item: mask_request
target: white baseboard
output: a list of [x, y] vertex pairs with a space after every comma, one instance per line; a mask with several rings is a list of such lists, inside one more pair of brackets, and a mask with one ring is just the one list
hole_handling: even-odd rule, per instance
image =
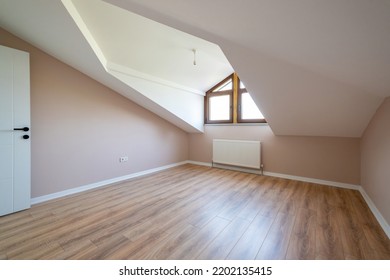
[[[265, 171], [262, 173], [266, 176], [270, 176], [288, 179], [318, 184], [350, 189], [357, 190], [360, 192], [370, 209], [388, 237], [390, 239], [390, 227], [389, 225], [368, 195], [363, 188], [359, 185], [350, 184], [331, 181], [324, 180], [305, 177], [284, 174]], [[213, 165], [210, 163], [201, 162], [193, 161], [186, 161], [189, 163], [198, 165], [207, 166], [211, 167]], [[240, 171], [240, 168], [235, 168], [234, 170]], [[249, 172], [248, 169], [244, 171]], [[233, 169], [232, 167], [227, 169]]]
[[318, 184], [343, 188], [358, 190], [360, 189], [360, 186], [351, 184], [337, 182], [311, 178], [298, 176], [284, 174], [271, 172], [264, 171], [264, 175], [269, 176], [282, 178], [287, 179], [300, 181]]
[[219, 164], [215, 163], [214, 164], [210, 163], [201, 162], [195, 161], [187, 161], [187, 163], [192, 164], [204, 166], [209, 167], [213, 167], [231, 170], [236, 171], [244, 172], [249, 173], [260, 175], [260, 173], [261, 171], [256, 169], [244, 168], [226, 165]]
[[190, 164], [199, 165], [201, 166], [212, 167], [212, 164], [210, 163], [195, 161], [187, 160], [187, 163]]
[[174, 167], [182, 165], [187, 163], [187, 161], [182, 161], [184, 162], [180, 162], [163, 166], [161, 167], [150, 169], [143, 171], [135, 173], [102, 181], [70, 189], [50, 194], [33, 198], [31, 200], [32, 205], [59, 198], [73, 194], [79, 193], [85, 191], [101, 187], [111, 184], [123, 181], [142, 176], [150, 174], [157, 172]]
[[377, 208], [374, 203], [362, 187], [360, 187], [359, 190], [370, 209], [385, 232], [388, 238], [390, 238], [390, 226]]
[[253, 169], [249, 168], [238, 167], [227, 165], [220, 164], [216, 163], [212, 164], [212, 167], [226, 169], [230, 170], [237, 171], [254, 174], [261, 175], [261, 170], [257, 169]]

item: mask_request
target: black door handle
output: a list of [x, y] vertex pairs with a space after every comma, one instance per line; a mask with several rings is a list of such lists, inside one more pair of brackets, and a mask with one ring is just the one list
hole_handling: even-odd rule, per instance
[[28, 135], [23, 135], [23, 137], [21, 138], [25, 139], [29, 139], [31, 137]]
[[21, 131], [25, 131], [25, 132], [29, 131], [29, 128], [28, 127], [25, 127], [21, 128], [14, 128], [15, 132], [17, 130]]

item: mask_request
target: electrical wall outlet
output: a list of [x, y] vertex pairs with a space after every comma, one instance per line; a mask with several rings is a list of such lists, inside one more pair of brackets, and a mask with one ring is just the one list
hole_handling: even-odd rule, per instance
[[119, 158], [119, 160], [121, 163], [129, 161], [128, 160], [128, 156], [123, 156]]

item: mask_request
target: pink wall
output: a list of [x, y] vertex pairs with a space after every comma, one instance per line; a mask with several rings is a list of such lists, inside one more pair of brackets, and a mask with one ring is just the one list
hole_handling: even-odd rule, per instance
[[388, 223], [390, 223], [390, 139], [390, 97], [388, 97], [379, 108], [364, 133], [361, 145], [361, 179], [362, 186]]
[[[188, 135], [181, 130], [76, 70], [70, 67], [5, 31], [0, 28], [0, 44], [14, 48], [24, 50], [30, 53], [31, 83], [31, 110], [32, 178], [32, 198], [125, 175], [140, 171], [186, 160], [188, 156]], [[125, 163], [119, 163], [119, 157], [125, 155], [129, 156], [129, 161]]]
[[212, 139], [216, 138], [225, 139], [252, 140], [260, 140], [262, 143], [262, 160], [265, 171], [305, 177], [359, 185], [360, 181], [360, 138], [320, 137], [280, 136], [275, 136], [269, 126], [205, 126], [205, 134], [191, 134], [189, 137], [190, 150], [189, 155], [190, 160], [210, 163], [212, 159]]

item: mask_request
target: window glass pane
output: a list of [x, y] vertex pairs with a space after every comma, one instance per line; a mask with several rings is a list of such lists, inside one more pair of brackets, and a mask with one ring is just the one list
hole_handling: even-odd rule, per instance
[[231, 79], [230, 79], [223, 84], [214, 90], [212, 91], [215, 92], [227, 90], [232, 90], [233, 88], [233, 84]]
[[241, 118], [245, 120], [246, 119], [264, 119], [263, 115], [262, 114], [251, 97], [249, 93], [243, 93], [241, 96]]
[[219, 96], [214, 96], [209, 98], [209, 118], [211, 121], [222, 120], [229, 120], [230, 118], [230, 96], [228, 95], [223, 95]]

